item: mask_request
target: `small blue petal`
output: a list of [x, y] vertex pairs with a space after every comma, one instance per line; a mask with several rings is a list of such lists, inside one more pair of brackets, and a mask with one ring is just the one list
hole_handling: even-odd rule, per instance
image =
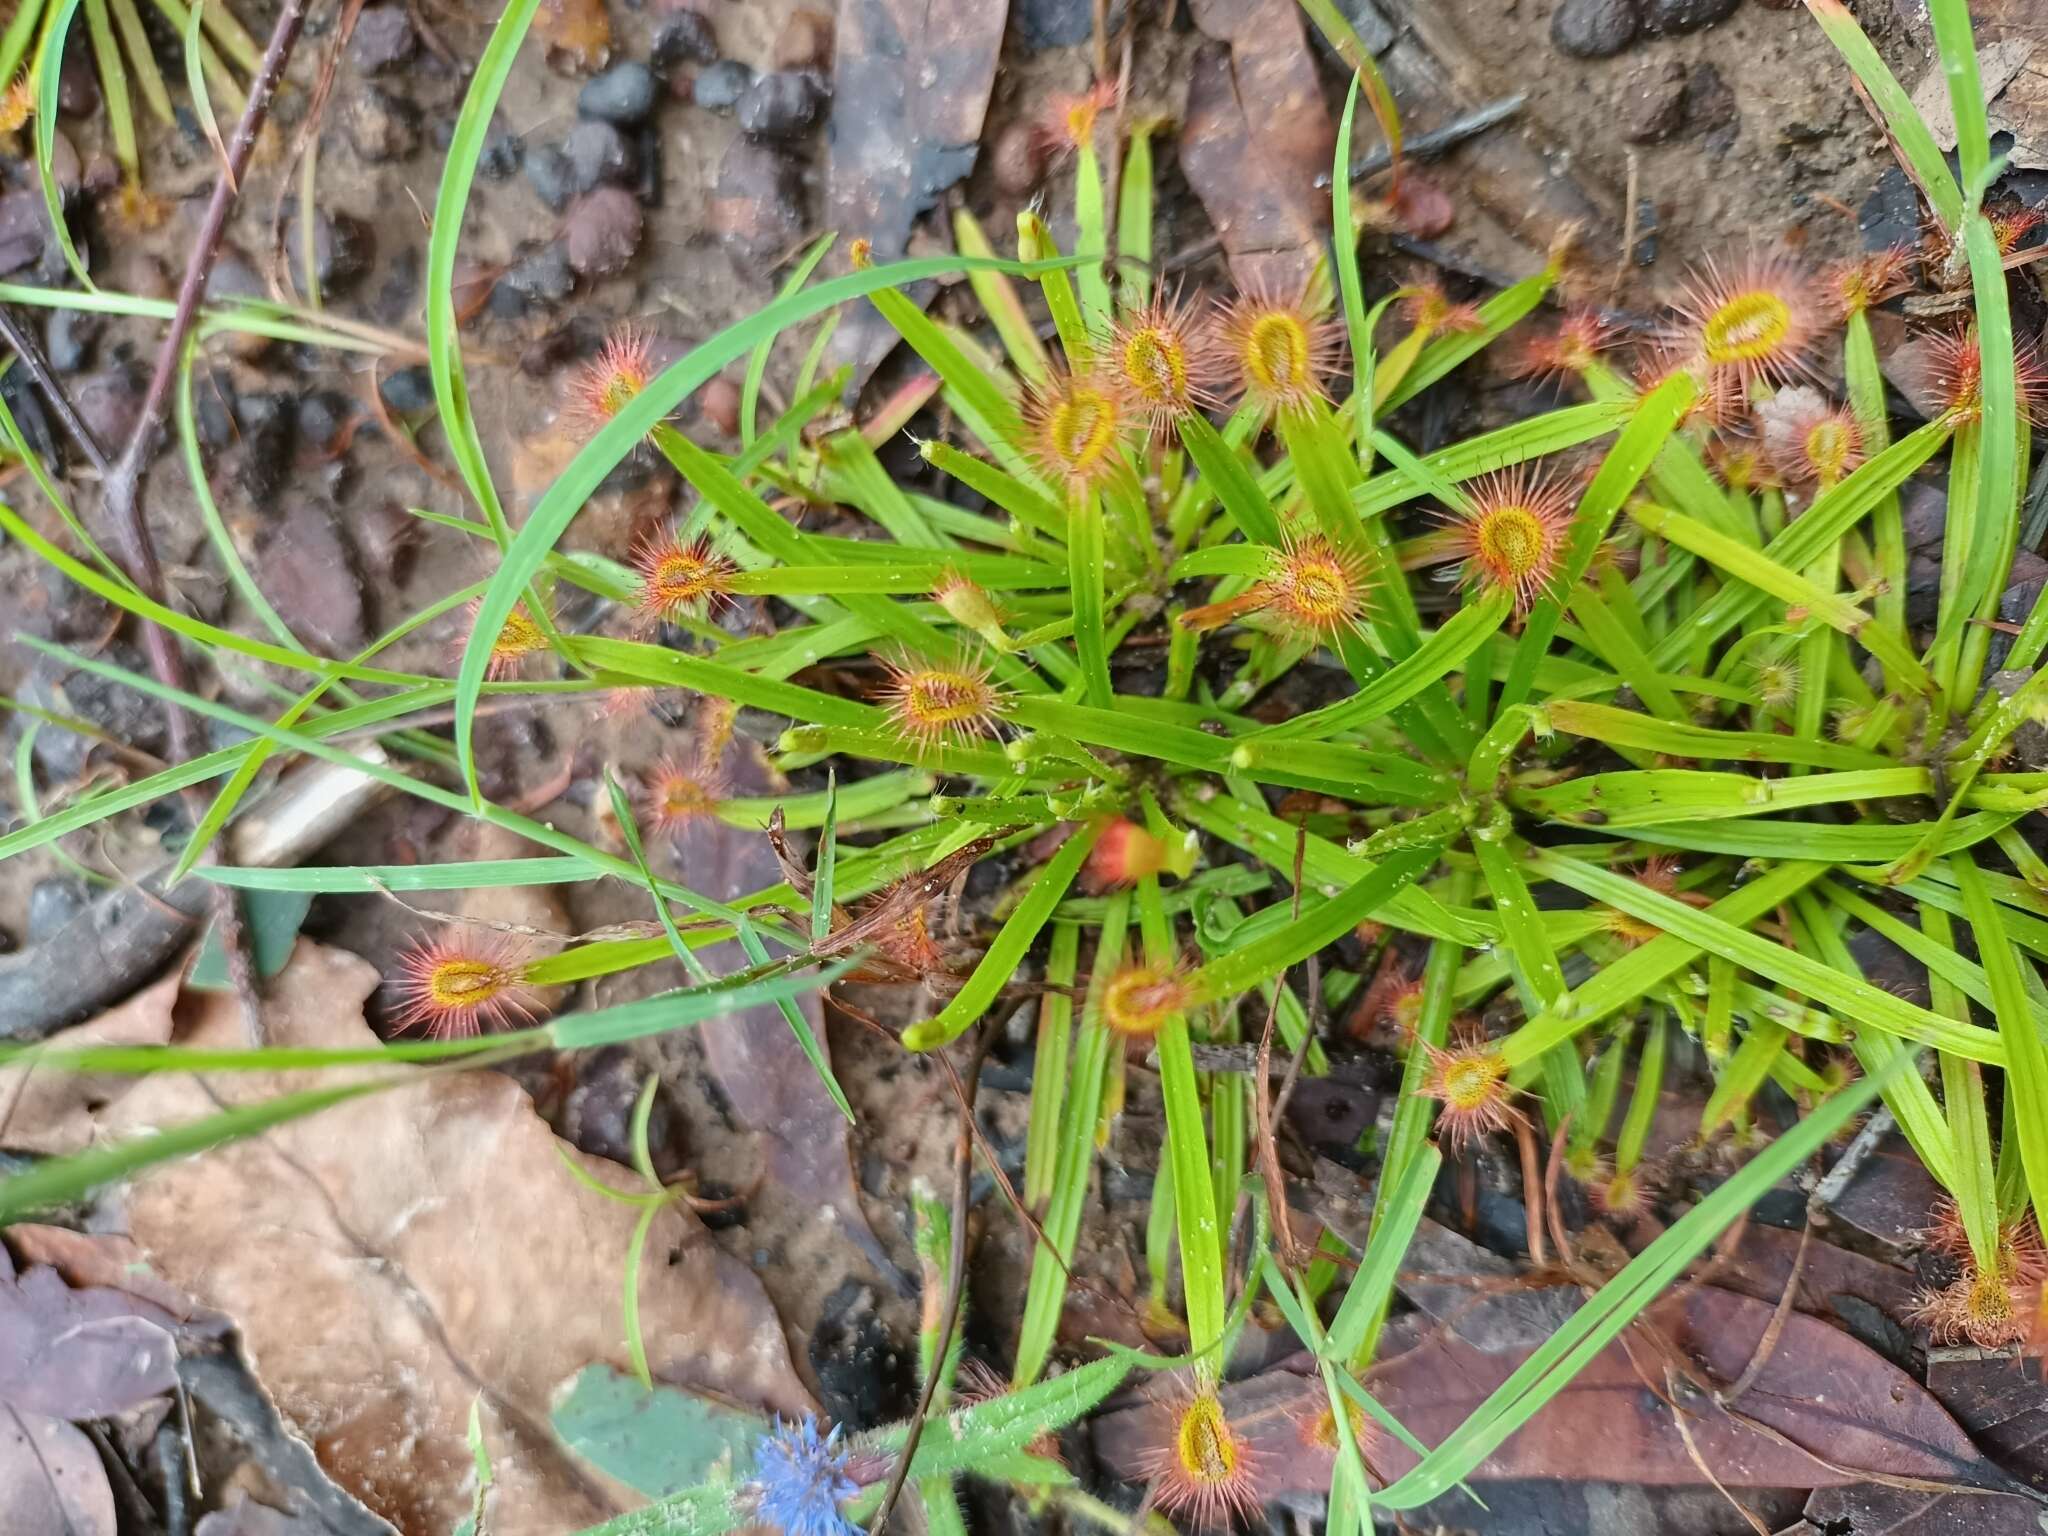
[[778, 1422], [774, 1431], [762, 1438], [755, 1455], [759, 1521], [779, 1527], [788, 1536], [861, 1536], [860, 1529], [842, 1515], [838, 1506], [858, 1492], [859, 1485], [847, 1473], [848, 1455], [838, 1450], [839, 1428], [821, 1437], [814, 1417], [808, 1415], [797, 1424]]

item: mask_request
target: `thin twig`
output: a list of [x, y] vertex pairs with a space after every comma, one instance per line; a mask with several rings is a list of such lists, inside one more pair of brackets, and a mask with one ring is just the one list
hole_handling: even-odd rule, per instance
[[933, 1363], [882, 1500], [869, 1529], [869, 1536], [880, 1536], [903, 1490], [958, 1328], [966, 1259], [966, 1233], [974, 1147], [974, 1108], [982, 1066], [994, 1037], [985, 1025], [978, 1028], [968, 1074], [963, 1083], [944, 1050], [937, 1053], [940, 1064], [951, 1078], [959, 1098], [961, 1126], [957, 1139], [947, 1284], [940, 1331], [932, 1357]]
[[104, 479], [110, 468], [107, 454], [88, 424], [83, 421], [34, 337], [6, 305], [0, 305], [0, 337], [17, 356], [56, 414], [67, 432], [83, 452], [95, 471]]

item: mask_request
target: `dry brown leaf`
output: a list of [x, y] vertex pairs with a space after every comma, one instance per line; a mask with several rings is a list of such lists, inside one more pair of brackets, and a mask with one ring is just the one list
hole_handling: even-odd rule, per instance
[[546, 46], [551, 63], [585, 73], [601, 68], [609, 57], [611, 34], [609, 15], [603, 0], [540, 0], [531, 30]]
[[[81, 1151], [90, 1145], [94, 1133], [89, 1110], [129, 1086], [128, 1079], [49, 1072], [32, 1062], [0, 1069], [0, 1145], [53, 1156]], [[104, 1045], [162, 1045], [170, 1039], [181, 977], [175, 972], [97, 1018], [65, 1032], [59, 1037], [71, 1046]]]
[[[546, 1430], [552, 1392], [594, 1360], [626, 1366], [619, 1295], [634, 1210], [588, 1191], [562, 1168], [556, 1140], [516, 1083], [494, 1074], [420, 1075], [418, 1081], [150, 1174], [130, 1194], [131, 1232], [163, 1278], [240, 1321], [255, 1370], [336, 1481], [406, 1532], [445, 1532], [466, 1514], [471, 1463], [465, 1432], [471, 1400], [480, 1395], [499, 1478], [490, 1527], [497, 1536], [552, 1536], [615, 1513], [629, 1502], [571, 1464]], [[640, 1287], [642, 1326], [656, 1377], [786, 1415], [810, 1409], [775, 1317], [754, 1275], [711, 1245], [693, 1215], [672, 1205], [654, 1222]], [[275, 1045], [360, 1048], [375, 1043], [361, 1010], [379, 977], [358, 957], [302, 940], [265, 1000], [265, 1023]], [[123, 1137], [335, 1079], [328, 1073], [164, 1075], [139, 1082], [96, 1117], [99, 1134]], [[222, 1048], [240, 1043], [238, 1008], [230, 996], [194, 997], [194, 1016], [178, 1043]], [[578, 1159], [594, 1174], [618, 1185], [621, 1171], [595, 1158]]]
[[[2005, 132], [2014, 136], [2009, 162], [2016, 169], [2048, 169], [2048, 44], [2042, 41], [2036, 36], [2013, 35], [1983, 44], [1978, 51], [1989, 131], [1994, 136]], [[1946, 79], [1938, 62], [1928, 69], [1913, 94], [1913, 101], [1942, 149], [1954, 150], [1957, 139]]]
[[1190, 11], [1203, 31], [1229, 47], [1205, 46], [1195, 55], [1180, 149], [1182, 167], [1217, 230], [1239, 289], [1286, 300], [1301, 292], [1320, 257], [1330, 201], [1315, 181], [1330, 172], [1335, 136], [1294, 0], [1194, 0]]
[[115, 1536], [116, 1522], [112, 1490], [91, 1441], [75, 1427], [60, 1421], [0, 1409], [0, 1536]]

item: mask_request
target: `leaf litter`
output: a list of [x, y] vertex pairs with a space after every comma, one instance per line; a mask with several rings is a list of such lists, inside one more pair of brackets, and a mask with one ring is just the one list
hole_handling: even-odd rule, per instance
[[[403, 1531], [449, 1530], [468, 1513], [471, 1455], [465, 1432], [474, 1400], [498, 1459], [492, 1531], [554, 1533], [622, 1512], [634, 1498], [570, 1460], [546, 1427], [555, 1394], [592, 1362], [627, 1363], [618, 1289], [636, 1213], [570, 1177], [564, 1155], [598, 1179], [617, 1183], [616, 1166], [566, 1150], [517, 1084], [498, 1075], [402, 1071], [399, 1086], [151, 1174], [128, 1192], [129, 1233], [162, 1279], [237, 1320], [258, 1376], [337, 1482]], [[765, 1411], [793, 1415], [812, 1410], [772, 1309], [755, 1276], [713, 1246], [694, 1215], [672, 1202], [654, 1218], [640, 1284], [640, 1320], [655, 1379]], [[355, 955], [302, 940], [265, 1002], [272, 1044], [359, 1049], [377, 1043], [361, 1012], [379, 976]], [[119, 1139], [303, 1088], [320, 1073], [156, 1074], [109, 1094], [90, 1119], [95, 1138]], [[233, 998], [190, 995], [178, 1014], [178, 1044], [229, 1049], [242, 1043]], [[9, 1141], [38, 1150], [18, 1122]]]

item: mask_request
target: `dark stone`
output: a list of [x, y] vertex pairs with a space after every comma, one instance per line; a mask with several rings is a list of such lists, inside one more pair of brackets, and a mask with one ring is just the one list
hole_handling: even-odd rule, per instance
[[754, 71], [747, 65], [735, 60], [722, 60], [711, 65], [696, 76], [691, 95], [695, 105], [709, 110], [721, 112], [732, 110], [754, 80]]
[[40, 190], [25, 188], [0, 195], [0, 276], [27, 270], [48, 282], [58, 282], [67, 269]]
[[83, 168], [77, 151], [68, 135], [61, 128], [53, 132], [51, 162], [52, 175], [66, 201], [80, 191], [83, 181]]
[[[1030, 51], [1074, 46], [1089, 41], [1093, 36], [1095, 0], [1011, 0], [1010, 21], [1014, 36]], [[1116, 0], [1108, 23], [1112, 31], [1122, 25], [1117, 15], [1124, 9], [1121, 0]]]
[[579, 316], [567, 324], [553, 328], [535, 340], [522, 351], [517, 364], [522, 374], [532, 378], [545, 378], [571, 362], [590, 353], [597, 339], [589, 335]]
[[730, 144], [722, 160], [707, 213], [709, 227], [736, 253], [750, 258], [766, 258], [793, 245], [803, 234], [806, 223], [802, 207], [802, 173], [799, 163], [771, 144], [741, 135]]
[[251, 500], [259, 504], [269, 501], [282, 488], [290, 468], [296, 425], [296, 398], [290, 393], [240, 394], [235, 403], [235, 420], [240, 440], [238, 478]]
[[236, 394], [230, 374], [226, 369], [214, 369], [194, 377], [194, 410], [197, 436], [203, 447], [213, 451], [226, 450], [235, 440], [234, 406]]
[[653, 68], [664, 73], [680, 64], [711, 64], [721, 56], [715, 26], [708, 17], [697, 11], [681, 11], [665, 19], [656, 30], [651, 44], [650, 61]]
[[416, 52], [418, 39], [411, 19], [404, 4], [381, 3], [367, 6], [359, 13], [349, 44], [350, 57], [359, 73], [372, 76], [397, 70], [410, 61]]
[[1720, 22], [1733, 14], [1741, 0], [1645, 0], [1642, 22], [1645, 29], [1654, 34], [1678, 34], [1689, 33]]
[[561, 150], [567, 166], [569, 185], [579, 194], [605, 184], [631, 184], [637, 168], [637, 157], [633, 145], [612, 124], [598, 120], [587, 120], [577, 124], [565, 138]]
[[67, 49], [60, 68], [58, 87], [58, 110], [61, 117], [73, 119], [88, 119], [98, 114], [102, 98], [96, 71], [89, 50], [83, 47], [74, 46]]
[[[341, 294], [354, 286], [368, 270], [374, 253], [374, 236], [368, 224], [347, 214], [316, 211], [314, 219], [314, 262], [317, 279], [323, 293]], [[291, 273], [296, 277], [304, 271], [302, 219], [292, 218], [287, 221], [286, 248]]]
[[289, 615], [296, 632], [331, 655], [347, 655], [359, 650], [368, 639], [364, 598], [350, 551], [338, 531], [342, 513], [335, 506], [309, 500], [294, 500], [257, 550], [258, 576], [264, 591], [280, 612]]
[[77, 372], [89, 365], [93, 350], [105, 326], [105, 317], [74, 309], [60, 308], [53, 311], [47, 324], [45, 345], [47, 357], [53, 369], [62, 374]]
[[323, 456], [339, 451], [344, 433], [357, 415], [357, 404], [350, 396], [335, 390], [314, 390], [297, 399], [296, 430], [301, 441], [314, 452]]
[[506, 180], [520, 169], [523, 156], [523, 144], [520, 136], [511, 130], [501, 119], [494, 117], [479, 159], [479, 170], [486, 177], [493, 180]]
[[[634, 1123], [645, 1071], [637, 1057], [623, 1045], [602, 1047], [577, 1062], [575, 1084], [564, 1097], [556, 1124], [559, 1135], [583, 1152], [629, 1167], [636, 1162], [637, 1150]], [[658, 1174], [675, 1170], [677, 1162], [673, 1152], [680, 1125], [669, 1094], [662, 1085], [654, 1093], [647, 1129], [648, 1156]]]
[[1683, 98], [1683, 116], [1688, 131], [1702, 135], [1710, 149], [1719, 154], [1731, 147], [1740, 126], [1739, 110], [1734, 93], [1712, 63], [1702, 63], [1693, 67], [1687, 78]]
[[523, 169], [528, 182], [544, 204], [556, 213], [564, 210], [574, 195], [573, 172], [564, 148], [549, 144], [528, 146], [523, 157]]
[[371, 86], [352, 93], [344, 93], [343, 126], [349, 141], [359, 158], [372, 165], [408, 159], [420, 149], [421, 125], [419, 109], [409, 100], [383, 88]]
[[530, 307], [551, 308], [566, 299], [574, 290], [574, 278], [563, 242], [556, 241], [537, 247], [514, 263], [494, 287], [490, 306], [494, 314], [514, 318]]
[[1920, 237], [1920, 216], [1918, 196], [1910, 180], [1899, 166], [1889, 163], [1878, 178], [1877, 184], [1858, 210], [1857, 225], [1860, 242], [1864, 250], [1873, 251], [1912, 247]]
[[126, 369], [118, 366], [99, 370], [76, 379], [70, 383], [72, 400], [81, 418], [101, 444], [115, 454], [128, 439], [140, 417], [141, 396], [135, 380]]
[[825, 1298], [821, 1316], [807, 1350], [820, 1390], [820, 1406], [833, 1422], [858, 1430], [874, 1427], [906, 1413], [911, 1407], [911, 1377], [904, 1354], [890, 1338], [879, 1315], [877, 1296], [871, 1287], [849, 1278]]
[[[53, 661], [54, 675], [61, 679], [61, 694], [56, 707], [92, 724], [119, 741], [159, 755], [167, 748], [168, 730], [164, 710], [158, 701], [120, 682], [71, 669]], [[149, 663], [137, 645], [119, 641], [100, 658], [141, 676], [149, 676]], [[70, 733], [47, 727], [36, 737], [38, 750], [47, 738], [58, 737], [79, 740]]]
[[788, 139], [802, 134], [816, 122], [821, 104], [821, 94], [811, 75], [780, 71], [758, 77], [736, 103], [736, 119], [743, 132], [767, 139]]
[[1640, 197], [1637, 204], [1637, 237], [1631, 255], [1635, 265], [1644, 268], [1653, 266], [1659, 255], [1660, 243], [1659, 237], [1660, 225], [1655, 198]]
[[1562, 53], [1581, 58], [1605, 58], [1621, 52], [1635, 39], [1641, 23], [1636, 0], [1563, 0], [1551, 16], [1551, 40]]
[[30, 891], [27, 911], [26, 942], [32, 946], [65, 927], [88, 904], [89, 895], [83, 882], [71, 876], [50, 876], [36, 882]]
[[1633, 70], [1624, 88], [1620, 116], [1620, 133], [1625, 142], [1640, 144], [1661, 142], [1676, 133], [1683, 122], [1687, 80], [1686, 68], [1676, 60], [1646, 62]]
[[396, 371], [383, 377], [379, 385], [379, 394], [388, 408], [399, 415], [409, 415], [432, 409], [435, 402], [431, 372], [427, 365], [421, 364]]
[[660, 85], [649, 65], [636, 60], [626, 60], [604, 71], [585, 84], [578, 97], [578, 115], [621, 125], [638, 124], [649, 116], [658, 98]]
[[608, 277], [623, 271], [636, 252], [644, 230], [644, 218], [638, 203], [630, 192], [618, 187], [601, 187], [578, 197], [565, 215], [564, 241], [569, 267], [579, 275], [588, 278]]

